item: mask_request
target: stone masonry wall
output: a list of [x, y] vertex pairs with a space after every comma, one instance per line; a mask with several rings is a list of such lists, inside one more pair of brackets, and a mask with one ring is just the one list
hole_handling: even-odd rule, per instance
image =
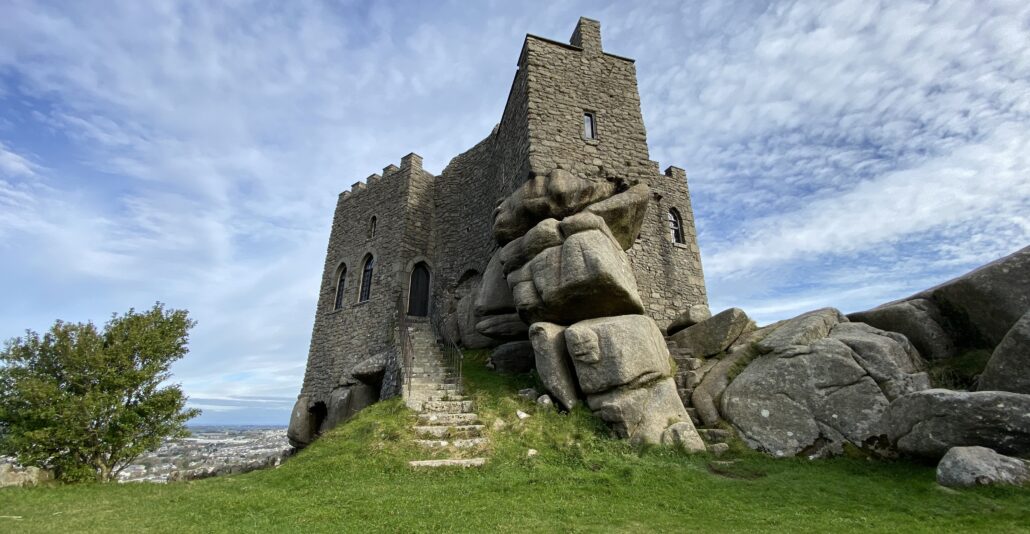
[[[422, 170], [420, 157], [412, 154], [402, 159], [401, 168], [391, 164], [383, 170], [383, 175], [372, 175], [363, 183], [356, 183], [349, 192], [341, 193], [335, 213], [327, 251], [302, 393], [309, 396], [312, 403], [325, 400], [345, 372], [364, 359], [389, 349], [394, 345], [398, 299], [407, 289], [408, 275], [416, 257], [425, 257], [431, 235], [410, 230], [430, 227], [432, 175]], [[358, 303], [364, 258], [370, 254], [375, 260], [369, 301]], [[338, 273], [343, 264], [347, 269], [342, 308], [334, 309]], [[369, 237], [370, 220], [376, 216], [376, 235]]]
[[[482, 274], [491, 255], [497, 246], [492, 234], [493, 212], [499, 201], [509, 194], [528, 177], [528, 152], [526, 78], [524, 65], [519, 64], [500, 123], [488, 137], [471, 149], [451, 160], [436, 181], [435, 199], [436, 259], [437, 268], [434, 283], [434, 302], [443, 303], [452, 293], [461, 277], [469, 270]], [[433, 313], [448, 311], [437, 306]]]
[[[528, 73], [530, 164], [534, 172], [545, 173], [556, 167], [566, 168], [578, 176], [615, 178], [646, 183], [652, 188], [652, 200], [637, 244], [629, 251], [642, 300], [648, 314], [664, 328], [679, 312], [694, 304], [708, 305], [685, 173], [674, 167], [665, 175], [658, 172], [658, 165], [649, 158], [633, 60], [602, 52], [599, 22], [581, 19], [572, 40], [579, 47], [532, 36], [527, 37], [523, 57]], [[671, 207], [681, 214], [686, 244], [673, 244], [666, 215]], [[596, 120], [596, 139], [585, 139], [583, 117], [585, 112], [593, 113]]]
[[[647, 312], [663, 329], [682, 311], [695, 304], [708, 304], [693, 215], [685, 173], [681, 168], [669, 167], [664, 174], [658, 175], [648, 182], [652, 190], [652, 198], [648, 208], [639, 238], [628, 253], [633, 266], [639, 292]], [[675, 208], [681, 216], [685, 243], [674, 243], [667, 218], [670, 209]]]

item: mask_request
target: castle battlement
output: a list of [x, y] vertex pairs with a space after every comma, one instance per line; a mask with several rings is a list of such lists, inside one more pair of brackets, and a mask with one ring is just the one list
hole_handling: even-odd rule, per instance
[[340, 200], [356, 198], [366, 191], [375, 188], [382, 182], [394, 179], [401, 179], [422, 178], [426, 175], [433, 176], [422, 169], [423, 157], [413, 152], [401, 157], [400, 166], [391, 163], [383, 168], [382, 174], [373, 173], [361, 181], [354, 182], [350, 189], [339, 193]]

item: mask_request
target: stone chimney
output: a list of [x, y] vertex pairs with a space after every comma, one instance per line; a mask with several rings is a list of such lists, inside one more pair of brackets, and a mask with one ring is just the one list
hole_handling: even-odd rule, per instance
[[570, 40], [570, 44], [582, 48], [585, 53], [592, 55], [596, 55], [602, 53], [600, 22], [589, 18], [581, 17], [578, 22], [575, 30]]

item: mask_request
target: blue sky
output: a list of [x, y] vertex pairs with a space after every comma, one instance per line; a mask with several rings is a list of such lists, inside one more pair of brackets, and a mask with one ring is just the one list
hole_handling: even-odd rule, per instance
[[525, 32], [566, 41], [580, 15], [601, 20], [605, 50], [636, 59], [652, 160], [687, 168], [712, 309], [740, 306], [763, 323], [827, 305], [851, 312], [909, 294], [1030, 244], [1030, 6], [1020, 1], [936, 2], [499, 2], [32, 2], [5, 0], [0, 23], [0, 339], [47, 328], [55, 319], [103, 322], [112, 312], [162, 303], [189, 310], [197, 322], [189, 355], [174, 367], [175, 375], [204, 414], [198, 423], [285, 423], [301, 382], [335, 195], [413, 150], [433, 173], [487, 135], [500, 117]]

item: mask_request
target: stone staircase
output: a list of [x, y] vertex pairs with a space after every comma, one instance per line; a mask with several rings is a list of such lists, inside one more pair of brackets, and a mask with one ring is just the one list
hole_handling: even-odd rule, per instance
[[729, 446], [727, 442], [731, 436], [731, 431], [721, 428], [704, 428], [690, 397], [694, 390], [701, 382], [706, 374], [719, 362], [715, 359], [695, 358], [687, 351], [679, 347], [674, 340], [666, 337], [666, 344], [677, 366], [674, 378], [680, 398], [699, 434], [710, 452], [720, 454], [728, 450]]
[[410, 384], [405, 384], [403, 393], [406, 405], [417, 413], [414, 428], [417, 438], [414, 442], [426, 450], [434, 458], [422, 460], [413, 460], [408, 463], [412, 468], [459, 467], [476, 467], [485, 464], [486, 458], [469, 454], [483, 451], [488, 444], [487, 438], [483, 437], [483, 426], [475, 412], [473, 402], [464, 396], [462, 383], [454, 369], [448, 368], [443, 353], [429, 322], [410, 322], [407, 327], [413, 350]]

